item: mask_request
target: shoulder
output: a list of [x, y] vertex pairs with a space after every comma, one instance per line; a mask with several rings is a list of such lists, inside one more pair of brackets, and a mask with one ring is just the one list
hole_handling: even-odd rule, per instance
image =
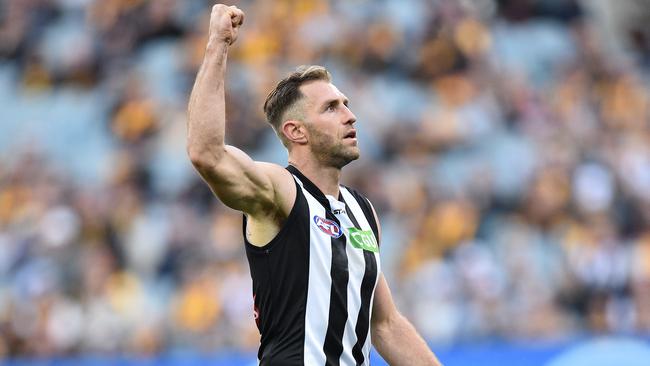
[[359, 204], [364, 211], [367, 209], [372, 211], [373, 210], [372, 205], [367, 197], [357, 190], [348, 186], [344, 185], [342, 185], [355, 199]]
[[280, 180], [280, 181], [284, 180], [284, 184], [293, 180], [291, 175], [289, 171], [285, 168], [277, 164], [273, 163], [256, 161], [255, 163], [259, 169], [263, 171], [268, 176], [273, 180]]
[[281, 166], [273, 163], [263, 162], [255, 162], [259, 169], [263, 171], [270, 181], [273, 186], [274, 196], [273, 201], [283, 214], [287, 214], [291, 211], [297, 192], [296, 183], [291, 173]]
[[374, 208], [369, 199], [358, 191], [352, 188], [342, 185], [354, 198], [363, 212], [364, 215], [368, 221], [368, 223], [374, 233], [378, 243], [381, 242], [381, 228], [378, 217]]
[[377, 233], [378, 230], [379, 220], [374, 208], [370, 200], [364, 195], [357, 190], [353, 188], [343, 185], [343, 186], [354, 198], [368, 219], [370, 224]]

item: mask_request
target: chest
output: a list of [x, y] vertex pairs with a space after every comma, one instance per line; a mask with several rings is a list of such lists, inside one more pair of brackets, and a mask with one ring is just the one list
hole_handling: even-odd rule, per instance
[[311, 198], [310, 207], [310, 219], [311, 247], [310, 254], [312, 258], [313, 270], [321, 272], [325, 275], [339, 275], [334, 278], [342, 278], [354, 282], [359, 282], [365, 277], [376, 277], [379, 267], [379, 247], [377, 237], [368, 223], [368, 219], [360, 209], [351, 204], [328, 197], [327, 205], [320, 204], [317, 200]]

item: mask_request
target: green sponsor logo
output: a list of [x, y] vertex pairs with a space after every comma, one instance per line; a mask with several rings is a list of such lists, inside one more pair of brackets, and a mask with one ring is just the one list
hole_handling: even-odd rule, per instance
[[355, 228], [349, 228], [348, 230], [350, 242], [354, 248], [362, 249], [373, 252], [379, 252], [379, 248], [377, 242], [373, 233], [371, 230], [362, 230]]

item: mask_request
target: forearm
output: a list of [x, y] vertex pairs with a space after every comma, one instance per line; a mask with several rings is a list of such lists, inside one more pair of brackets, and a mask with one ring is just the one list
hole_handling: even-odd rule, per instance
[[392, 366], [406, 365], [411, 366], [440, 366], [441, 364], [437, 359], [426, 343], [407, 319], [398, 313], [394, 318], [372, 328], [372, 343], [381, 356]]
[[217, 158], [224, 147], [225, 125], [225, 101], [224, 82], [227, 58], [228, 44], [224, 42], [209, 41], [205, 56], [196, 78], [189, 101], [187, 126], [188, 130], [188, 150], [193, 161], [204, 159], [206, 154]]

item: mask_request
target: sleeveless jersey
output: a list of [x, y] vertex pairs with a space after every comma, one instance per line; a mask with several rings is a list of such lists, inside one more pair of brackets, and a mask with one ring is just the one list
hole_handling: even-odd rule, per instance
[[244, 217], [244, 241], [252, 279], [256, 323], [262, 336], [258, 356], [260, 365], [368, 365], [370, 349], [370, 321], [374, 294], [380, 270], [378, 227], [370, 202], [355, 190], [340, 185], [338, 198], [325, 195], [295, 167], [288, 165], [287, 170], [293, 175], [297, 190], [295, 202], [285, 222], [276, 237], [263, 247], [253, 246], [246, 238], [246, 217]]

